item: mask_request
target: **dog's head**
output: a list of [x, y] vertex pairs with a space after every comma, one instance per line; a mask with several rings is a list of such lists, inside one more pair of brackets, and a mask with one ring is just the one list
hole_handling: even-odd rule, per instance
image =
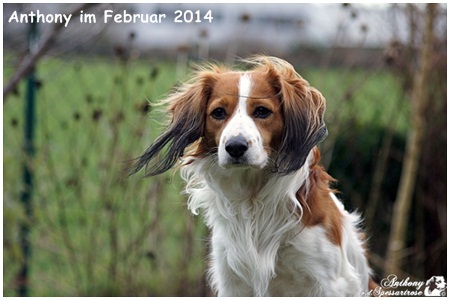
[[433, 286], [435, 287], [430, 289], [432, 290], [434, 289], [441, 290], [439, 291], [445, 290], [446, 286], [445, 278], [442, 276], [432, 276], [426, 283], [427, 286]]
[[259, 57], [246, 61], [254, 67], [248, 71], [232, 71], [224, 67], [210, 66], [197, 72], [188, 83], [184, 85], [166, 99], [172, 116], [171, 122], [163, 133], [146, 151], [135, 164], [133, 173], [148, 165], [146, 174], [150, 176], [162, 173], [169, 169], [183, 156], [190, 145], [189, 155], [196, 156], [216, 155], [218, 165], [223, 168], [246, 168], [269, 169], [274, 172], [288, 174], [302, 167], [311, 149], [326, 137], [327, 131], [323, 118], [325, 107], [325, 100], [320, 92], [310, 86], [308, 82], [298, 75], [290, 64], [280, 59], [268, 57]]

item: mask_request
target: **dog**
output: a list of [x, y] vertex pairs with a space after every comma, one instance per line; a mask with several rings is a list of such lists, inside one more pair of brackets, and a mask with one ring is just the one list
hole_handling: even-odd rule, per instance
[[446, 296], [446, 286], [445, 278], [442, 276], [432, 276], [426, 283], [426, 287], [424, 291], [425, 296]]
[[334, 180], [319, 163], [320, 154], [317, 144], [327, 136], [327, 128], [324, 122], [325, 100], [321, 93], [300, 76], [288, 62], [275, 57], [257, 56], [244, 61], [249, 67], [248, 71], [233, 70], [219, 64], [210, 64], [199, 68], [188, 82], [180, 86], [164, 100], [172, 117], [165, 130], [136, 162], [131, 174], [145, 167], [147, 176], [159, 175], [178, 164], [182, 178], [186, 181], [186, 192], [189, 196], [188, 207], [194, 214], [203, 213], [207, 225], [211, 231], [211, 245], [209, 279], [211, 286], [218, 296], [360, 296], [374, 286], [368, 261], [364, 235], [360, 228], [360, 216], [347, 212], [330, 187]]

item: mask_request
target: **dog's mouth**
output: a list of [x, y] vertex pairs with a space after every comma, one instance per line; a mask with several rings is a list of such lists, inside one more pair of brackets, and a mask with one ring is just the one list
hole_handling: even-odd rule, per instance
[[264, 168], [265, 167], [265, 163], [256, 163], [249, 160], [245, 157], [235, 158], [230, 157], [223, 163], [218, 165], [221, 167], [225, 169], [254, 169], [259, 170]]
[[235, 158], [229, 157], [226, 162], [220, 166], [226, 169], [233, 168], [248, 168], [252, 166], [248, 161], [246, 158]]

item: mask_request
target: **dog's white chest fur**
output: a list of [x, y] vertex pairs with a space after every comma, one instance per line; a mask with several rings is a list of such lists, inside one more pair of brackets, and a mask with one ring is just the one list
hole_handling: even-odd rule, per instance
[[[304, 227], [298, 217], [292, 213], [293, 207], [299, 205], [294, 195], [301, 185], [307, 183], [308, 165], [291, 175], [283, 176], [255, 176], [257, 170], [245, 169], [238, 172], [225, 170], [215, 166], [206, 159], [202, 159], [182, 168], [182, 174], [188, 183], [186, 192], [190, 194], [189, 209], [196, 214], [201, 210], [205, 216], [207, 225], [211, 228], [211, 243], [212, 247], [210, 275], [213, 288], [218, 292], [218, 296], [327, 296], [335, 295], [350, 296], [359, 296], [367, 286], [369, 271], [360, 242], [353, 230], [358, 218], [345, 212], [344, 225], [344, 241], [342, 248], [330, 242], [323, 226]], [[249, 190], [246, 186], [256, 187], [256, 190]]]

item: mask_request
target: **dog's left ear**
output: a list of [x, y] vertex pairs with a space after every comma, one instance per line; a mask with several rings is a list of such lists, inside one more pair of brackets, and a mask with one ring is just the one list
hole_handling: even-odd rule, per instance
[[278, 173], [285, 174], [291, 173], [301, 168], [304, 164], [308, 155], [312, 149], [327, 136], [328, 132], [324, 120], [324, 115], [326, 104], [325, 99], [319, 91], [309, 85], [309, 83], [297, 74], [293, 68], [286, 68], [281, 71], [278, 69], [278, 87], [284, 115], [284, 130], [280, 148], [276, 162], [276, 169]]
[[215, 78], [213, 72], [208, 71], [204, 71], [199, 73], [190, 81], [193, 83], [185, 84], [166, 99], [163, 101], [169, 103], [168, 111], [172, 114], [171, 122], [165, 130], [145, 152], [138, 160], [133, 167], [130, 174], [134, 174], [146, 165], [146, 176], [152, 176], [160, 174], [168, 170], [173, 167], [179, 158], [183, 156], [185, 148], [192, 144], [203, 136], [204, 126], [204, 112], [213, 87]]

